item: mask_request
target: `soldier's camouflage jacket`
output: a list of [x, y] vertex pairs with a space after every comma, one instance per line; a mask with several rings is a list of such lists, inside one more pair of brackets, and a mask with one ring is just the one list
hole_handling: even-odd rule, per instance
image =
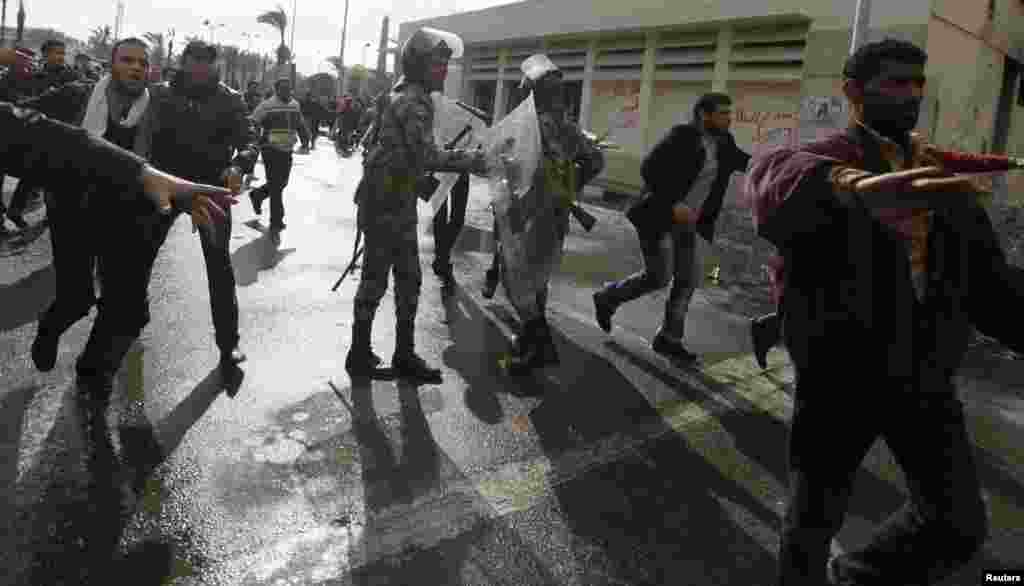
[[568, 222], [567, 210], [575, 201], [578, 192], [604, 170], [605, 160], [603, 153], [594, 142], [586, 138], [576, 125], [565, 120], [561, 115], [545, 112], [538, 112], [538, 121], [540, 129], [543, 156], [532, 191], [524, 197], [522, 203], [524, 207], [539, 211], [545, 206], [545, 202], [551, 202], [556, 205], [560, 229], [564, 232]]
[[364, 163], [363, 184], [357, 197], [364, 220], [371, 224], [386, 224], [415, 227], [417, 199], [414, 188], [416, 181], [427, 173], [436, 171], [471, 172], [476, 159], [470, 150], [444, 150], [434, 141], [434, 105], [430, 96], [421, 85], [414, 83], [396, 85], [380, 116], [380, 127], [376, 144], [372, 145]]

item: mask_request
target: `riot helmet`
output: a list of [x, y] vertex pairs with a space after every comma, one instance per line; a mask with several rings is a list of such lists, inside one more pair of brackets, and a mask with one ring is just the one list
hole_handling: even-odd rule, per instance
[[536, 105], [540, 111], [554, 111], [561, 110], [564, 106], [564, 101], [562, 93], [562, 83], [563, 74], [559, 67], [545, 54], [535, 54], [526, 59], [521, 66], [523, 77], [519, 87], [527, 92], [533, 92]]
[[461, 39], [453, 33], [426, 27], [417, 30], [403, 45], [401, 54], [402, 78], [396, 83], [396, 87], [409, 82], [421, 83], [430, 91], [439, 91], [443, 89], [444, 79], [447, 73], [447, 60], [462, 58], [464, 47]]

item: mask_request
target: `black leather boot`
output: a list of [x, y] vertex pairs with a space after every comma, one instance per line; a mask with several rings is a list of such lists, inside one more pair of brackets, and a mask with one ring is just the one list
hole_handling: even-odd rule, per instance
[[551, 336], [549, 327], [545, 319], [537, 318], [524, 324], [522, 334], [517, 337], [508, 364], [508, 372], [512, 375], [523, 375], [542, 367], [557, 365], [559, 361], [557, 349]]
[[353, 324], [352, 333], [352, 344], [347, 355], [345, 367], [350, 376], [370, 376], [374, 375], [382, 361], [372, 350], [370, 341], [372, 329], [372, 321], [357, 321]]
[[410, 321], [400, 320], [396, 326], [396, 346], [391, 365], [392, 369], [397, 377], [425, 384], [438, 384], [442, 382], [441, 370], [430, 366], [414, 352], [414, 323]]

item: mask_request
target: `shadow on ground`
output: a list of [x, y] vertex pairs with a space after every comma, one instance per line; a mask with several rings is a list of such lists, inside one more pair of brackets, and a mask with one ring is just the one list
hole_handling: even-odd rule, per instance
[[[137, 415], [124, 420], [129, 409], [98, 409], [80, 397], [78, 388], [73, 384], [46, 389], [50, 400], [61, 403], [53, 425], [38, 451], [38, 457], [19, 478], [16, 489], [12, 489], [7, 469], [3, 479], [10, 495], [6, 502], [3, 517], [8, 525], [3, 549], [9, 557], [4, 565], [11, 585], [108, 585], [130, 574], [133, 585], [160, 586], [169, 576], [180, 575], [183, 561], [175, 556], [177, 551], [193, 551], [187, 526], [157, 540], [122, 544], [123, 531], [138, 513], [157, 519], [161, 508], [159, 467], [176, 448], [189, 428], [204, 414], [215, 397], [224, 389], [241, 384], [241, 371], [222, 374], [215, 369], [156, 427]], [[27, 388], [6, 396], [4, 403], [4, 423], [18, 424], [16, 410], [25, 407], [37, 391]], [[142, 396], [141, 389], [124, 388], [123, 384], [117, 386], [112, 404]], [[142, 349], [138, 344], [124, 361], [128, 371], [141, 369]], [[120, 455], [113, 443], [114, 434], [107, 421], [111, 416], [119, 421], [116, 427]], [[19, 459], [14, 452], [6, 461], [13, 467]]]

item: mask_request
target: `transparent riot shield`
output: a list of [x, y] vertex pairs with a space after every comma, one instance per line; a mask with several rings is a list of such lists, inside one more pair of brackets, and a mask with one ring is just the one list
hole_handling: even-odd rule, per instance
[[[484, 133], [489, 129], [484, 121], [456, 105], [456, 101], [435, 91], [432, 95], [435, 110], [434, 121], [434, 139], [439, 148], [460, 148], [465, 149], [474, 148], [482, 142]], [[458, 178], [459, 173], [435, 173], [440, 183], [429, 201], [432, 218], [448, 199], [451, 190]]]
[[564, 218], [557, 201], [545, 186], [540, 129], [532, 93], [522, 104], [488, 131], [484, 145], [490, 159], [492, 171], [489, 178], [489, 188], [498, 229], [502, 266], [502, 281], [507, 296], [523, 321], [539, 316], [538, 294], [546, 288], [550, 277], [560, 261]]

